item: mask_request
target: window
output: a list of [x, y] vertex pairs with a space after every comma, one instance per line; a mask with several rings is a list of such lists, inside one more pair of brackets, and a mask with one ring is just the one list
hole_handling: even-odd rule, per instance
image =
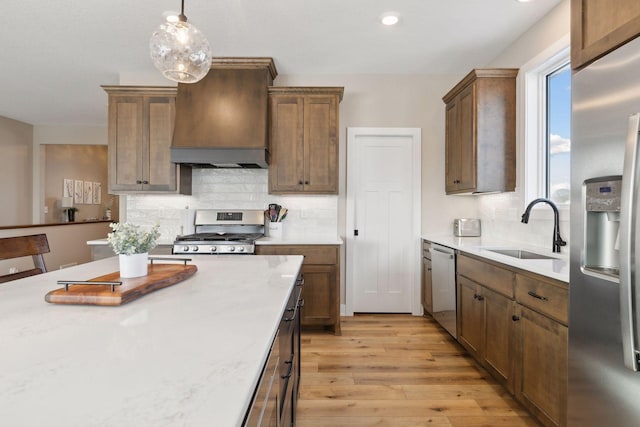
[[524, 206], [533, 199], [541, 197], [551, 199], [561, 208], [568, 208], [570, 199], [570, 128], [571, 106], [571, 72], [569, 62], [568, 40], [563, 40], [539, 55], [521, 68], [519, 85], [524, 85], [524, 96], [519, 109], [519, 120], [521, 124], [520, 137], [524, 139], [524, 150], [520, 153], [521, 177], [521, 185], [523, 186]]
[[570, 195], [570, 148], [571, 86], [571, 71], [568, 63], [546, 75], [546, 109], [545, 168], [544, 174], [545, 178], [545, 197], [560, 205], [569, 203]]

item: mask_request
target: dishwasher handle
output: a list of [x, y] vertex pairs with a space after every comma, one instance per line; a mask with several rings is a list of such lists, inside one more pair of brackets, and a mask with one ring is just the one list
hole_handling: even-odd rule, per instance
[[431, 247], [431, 252], [433, 253], [434, 251], [444, 255], [448, 255], [449, 260], [454, 258], [454, 254], [450, 252], [441, 250], [437, 248]]

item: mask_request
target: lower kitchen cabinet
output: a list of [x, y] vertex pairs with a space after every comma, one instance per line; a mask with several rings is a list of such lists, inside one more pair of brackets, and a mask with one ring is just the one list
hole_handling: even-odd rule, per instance
[[500, 294], [490, 290], [464, 277], [458, 276], [459, 326], [458, 340], [466, 349], [512, 393], [514, 392], [512, 329], [512, 318], [514, 311], [514, 304], [512, 300]]
[[459, 254], [458, 262], [458, 340], [468, 352], [502, 384], [545, 426], [566, 426], [568, 342], [568, 286], [564, 283], [464, 254]]
[[320, 327], [332, 329], [336, 335], [340, 335], [340, 275], [339, 254], [340, 246], [336, 245], [257, 245], [256, 250], [256, 255], [304, 255], [304, 260], [301, 272], [305, 282], [305, 290], [304, 305], [301, 310], [301, 323], [303, 328]]
[[567, 384], [567, 364], [568, 328], [560, 323], [518, 304], [517, 315], [518, 319], [518, 340], [517, 347], [519, 348], [516, 390], [516, 398], [535, 415], [545, 426], [566, 426]]
[[481, 290], [480, 286], [462, 276], [458, 276], [458, 340], [469, 353], [477, 359], [482, 359], [482, 354], [484, 327], [483, 323], [484, 311], [484, 304], [478, 300]]
[[278, 329], [265, 364], [250, 406], [242, 427], [294, 427], [296, 423], [296, 412], [299, 389], [301, 367], [300, 350], [300, 310], [303, 303], [304, 281], [300, 276], [291, 292], [280, 321]]
[[279, 367], [279, 344], [278, 335], [277, 333], [273, 343], [253, 400], [253, 402], [248, 412], [247, 418], [244, 424], [245, 427], [278, 427], [278, 411]]
[[422, 276], [421, 300], [424, 311], [433, 315], [432, 281], [432, 271], [430, 253], [430, 245], [426, 240], [423, 244]]
[[567, 421], [568, 341], [568, 288], [565, 284], [546, 278], [522, 274], [516, 274], [516, 294], [517, 308], [515, 320], [516, 326], [518, 357], [516, 389], [516, 398], [532, 412], [545, 426], [565, 426]]

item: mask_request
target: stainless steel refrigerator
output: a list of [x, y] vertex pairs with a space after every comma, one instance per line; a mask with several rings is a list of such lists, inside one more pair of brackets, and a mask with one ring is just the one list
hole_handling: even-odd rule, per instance
[[640, 111], [640, 38], [636, 38], [572, 76], [571, 195], [571, 250], [569, 326], [568, 420], [569, 426], [640, 426], [640, 373], [638, 367], [640, 344], [638, 309], [640, 305], [640, 286], [636, 272], [640, 273], [640, 235], [640, 157], [638, 144]]

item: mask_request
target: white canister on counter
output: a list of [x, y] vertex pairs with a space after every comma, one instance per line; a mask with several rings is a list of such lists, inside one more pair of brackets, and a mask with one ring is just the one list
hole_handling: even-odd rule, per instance
[[283, 224], [282, 222], [268, 222], [267, 225], [267, 233], [269, 237], [281, 238], [282, 236]]

